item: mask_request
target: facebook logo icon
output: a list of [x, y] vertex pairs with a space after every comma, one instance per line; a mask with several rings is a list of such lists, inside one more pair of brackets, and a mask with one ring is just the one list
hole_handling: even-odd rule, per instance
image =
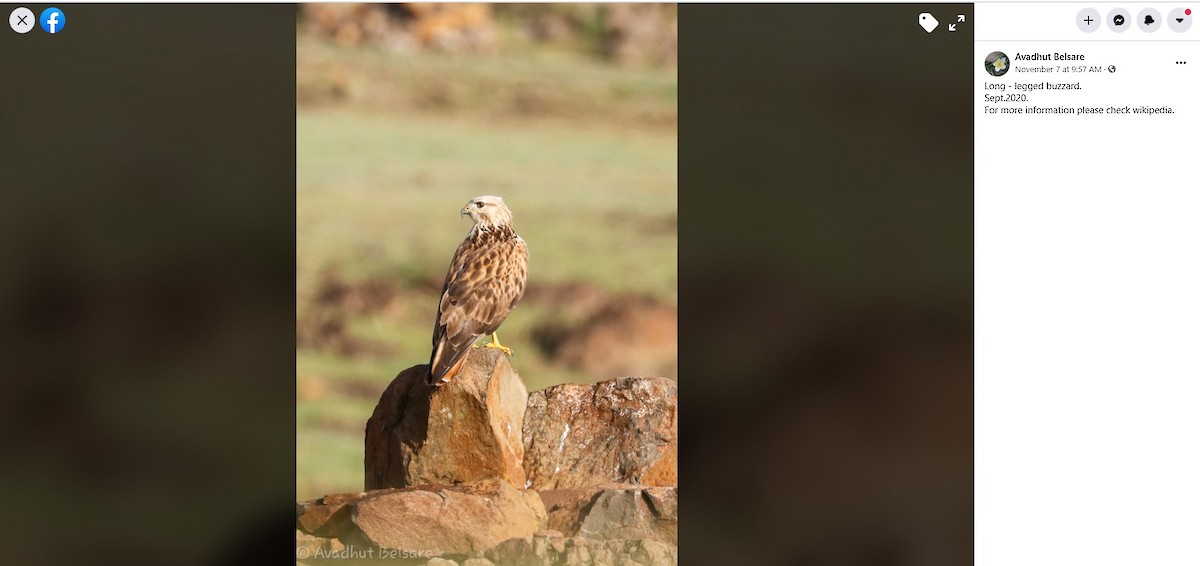
[[60, 32], [65, 25], [65, 14], [58, 8], [51, 7], [44, 10], [41, 14], [39, 20], [41, 27], [45, 32], [53, 34]]

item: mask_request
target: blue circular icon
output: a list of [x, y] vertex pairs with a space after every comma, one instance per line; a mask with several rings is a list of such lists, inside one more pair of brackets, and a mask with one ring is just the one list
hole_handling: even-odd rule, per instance
[[53, 34], [59, 33], [65, 26], [66, 20], [65, 15], [59, 8], [51, 7], [44, 10], [40, 15], [39, 20], [41, 27], [45, 32]]

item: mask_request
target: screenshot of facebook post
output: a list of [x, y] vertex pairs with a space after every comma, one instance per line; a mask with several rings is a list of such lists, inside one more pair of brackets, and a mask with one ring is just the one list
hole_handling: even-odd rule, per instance
[[1, 545], [9, 564], [240, 564], [276, 560], [308, 566], [665, 566], [701, 564], [840, 566], [1200, 566], [1200, 219], [1196, 132], [1200, 122], [1200, 2], [1082, 2], [685, 3], [617, 2], [9, 3], [0, 37], [0, 425]]
[[1193, 537], [1200, 525], [1193, 511], [1200, 502], [1200, 454], [1194, 448], [1200, 425], [1197, 345], [1200, 341], [1200, 263], [1196, 262], [1200, 231], [1200, 188], [1195, 169], [1200, 109], [1200, 31], [1194, 23], [1200, 3], [977, 3], [974, 44], [975, 170], [975, 539], [978, 564], [1180, 564], [1200, 561]]

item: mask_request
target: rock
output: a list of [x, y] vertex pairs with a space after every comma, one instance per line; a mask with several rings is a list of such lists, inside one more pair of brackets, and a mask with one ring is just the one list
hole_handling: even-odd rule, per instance
[[433, 556], [450, 554], [477, 555], [507, 539], [530, 537], [545, 525], [546, 513], [539, 497], [533, 491], [523, 491], [502, 480], [494, 479], [452, 486], [431, 485], [418, 488], [383, 490], [365, 493], [357, 499], [343, 504], [350, 509], [344, 521], [339, 522], [337, 535], [345, 544], [365, 547], [372, 546], [423, 553]]
[[500, 350], [480, 348], [469, 353], [458, 375], [440, 388], [432, 388], [425, 383], [427, 365], [414, 366], [400, 373], [385, 390], [366, 426], [365, 445], [365, 489], [377, 489], [439, 483], [469, 482], [499, 477], [517, 486], [524, 486], [522, 426], [528, 395], [523, 381]]
[[546, 490], [539, 492], [548, 516], [547, 527], [569, 535], [577, 534], [581, 522], [592, 501], [598, 494], [599, 488], [570, 488], [568, 489]]
[[567, 551], [564, 564], [568, 566], [662, 566], [678, 564], [678, 548], [663, 542], [648, 540], [633, 540], [629, 541], [615, 540], [595, 541], [577, 537], [567, 540]]
[[301, 531], [321, 537], [332, 537], [337, 536], [337, 523], [348, 515], [348, 511], [345, 507], [346, 503], [362, 496], [362, 492], [356, 494], [339, 494], [327, 495], [319, 499], [297, 503], [297, 521], [296, 528]]
[[616, 484], [604, 486], [543, 491], [539, 493], [548, 514], [548, 528], [557, 530], [569, 537], [578, 536], [584, 538], [604, 540], [615, 539], [645, 539], [678, 545], [678, 506], [677, 489], [673, 487], [651, 487]]
[[424, 566], [459, 566], [457, 562], [439, 557], [435, 557], [427, 562]]
[[550, 564], [555, 564], [554, 560], [550, 557], [536, 555], [532, 548], [532, 541], [524, 538], [514, 538], [503, 542], [487, 551], [487, 556], [490, 561], [495, 561], [508, 566], [520, 566]]
[[485, 558], [479, 558], [477, 557], [468, 559], [462, 563], [462, 566], [496, 566], [493, 562]]
[[297, 529], [296, 534], [296, 551], [295, 555], [298, 560], [302, 560], [319, 557], [344, 550], [345, 546], [338, 540], [333, 538], [326, 538], [312, 535]]
[[678, 548], [658, 541], [641, 540], [625, 541], [618, 540], [596, 541], [576, 538], [569, 541], [565, 564], [573, 566], [593, 565], [598, 566], [659, 566], [678, 564]]
[[583, 538], [605, 540], [636, 539], [657, 541], [677, 545], [678, 521], [676, 487], [664, 488], [628, 489], [608, 489], [600, 491], [593, 499], [581, 517], [577, 534]]
[[538, 490], [584, 487], [615, 482], [656, 486], [674, 486], [677, 482], [677, 386], [673, 381], [663, 378], [624, 377], [591, 385], [567, 384], [555, 386], [530, 394], [524, 424], [524, 470], [528, 486]]
[[516, 538], [505, 541], [487, 551], [487, 557], [496, 563], [508, 566], [539, 566], [561, 563], [566, 551], [565, 539], [562, 534], [555, 531], [540, 531], [529, 538]]
[[510, 539], [487, 551], [488, 558], [494, 563], [509, 566], [545, 566], [550, 565], [573, 566], [664, 566], [678, 564], [678, 548], [660, 541], [648, 540], [594, 540], [577, 537], [568, 538], [535, 536], [531, 539]]

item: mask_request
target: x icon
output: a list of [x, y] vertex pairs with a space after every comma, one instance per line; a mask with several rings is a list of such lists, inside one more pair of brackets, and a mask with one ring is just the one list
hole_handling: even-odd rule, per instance
[[36, 24], [35, 16], [33, 12], [25, 7], [18, 7], [9, 14], [9, 24], [13, 31], [23, 34], [31, 31]]

